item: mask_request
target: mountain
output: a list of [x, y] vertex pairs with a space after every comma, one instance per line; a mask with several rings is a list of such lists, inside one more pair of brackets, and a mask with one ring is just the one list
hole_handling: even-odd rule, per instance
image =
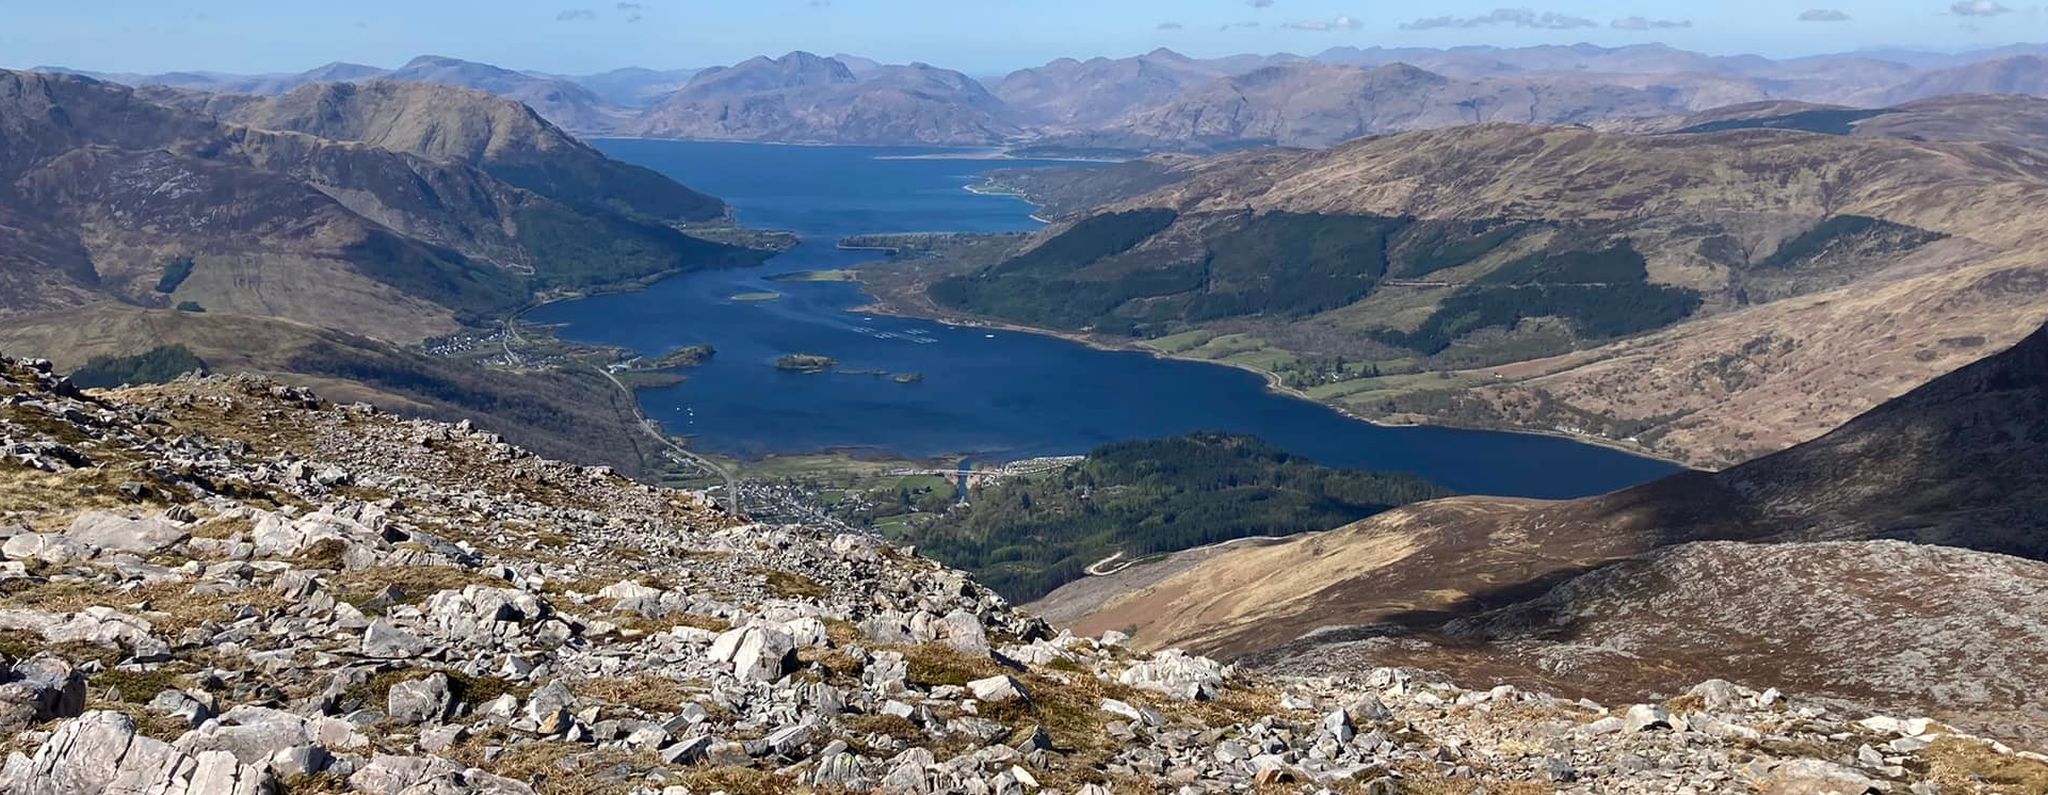
[[2048, 444], [2048, 327], [2004, 351], [1943, 376], [1815, 440], [1721, 473], [1690, 473], [1611, 495], [1563, 503], [1459, 498], [1401, 509], [1334, 531], [1269, 545], [1204, 553], [1151, 574], [1139, 567], [1122, 589], [1096, 582], [1071, 606], [1058, 591], [1045, 601], [1083, 630], [1129, 627], [1147, 645], [1186, 645], [1299, 671], [1371, 664], [1408, 664], [1570, 687], [1611, 698], [1681, 687], [1704, 670], [1757, 685], [1799, 686], [1848, 698], [1898, 697], [1957, 716], [2018, 719], [2008, 732], [2048, 739], [2048, 700], [2021, 684], [2048, 662], [2039, 643], [2048, 633], [2041, 595], [2048, 592]]
[[179, 344], [214, 365], [277, 374], [377, 403], [442, 417], [480, 421], [536, 447], [638, 473], [656, 456], [613, 384], [595, 375], [490, 373], [468, 363], [430, 359], [406, 348], [500, 318], [546, 291], [600, 287], [688, 269], [758, 262], [762, 254], [691, 237], [676, 223], [724, 217], [723, 203], [602, 157], [513, 102], [451, 87], [387, 83], [313, 86], [277, 99], [174, 94], [173, 98], [246, 115], [265, 130], [146, 100], [132, 89], [78, 77], [0, 71], [0, 322], [0, 343], [77, 367], [93, 356], [132, 356]]
[[1367, 417], [1594, 434], [1703, 466], [1725, 466], [1813, 438], [1861, 412], [2015, 340], [2021, 329], [2048, 318], [2048, 302], [2028, 287], [2041, 279], [2029, 202], [2047, 186], [2038, 154], [2002, 144], [1947, 144], [1753, 129], [1700, 135], [1622, 135], [1570, 128], [1480, 125], [1371, 138], [1323, 151], [1257, 151], [1123, 171], [1150, 191], [1071, 219], [1039, 235], [1027, 251], [931, 283], [928, 293], [945, 310], [1144, 345], [1169, 354], [1229, 356], [1254, 350], [1274, 379]]
[[[1558, 777], [1604, 791], [1650, 791], [1674, 781], [1730, 777], [1765, 791], [1865, 791], [1971, 780], [2017, 792], [2048, 765], [1987, 739], [1858, 707], [1709, 682], [1674, 703], [1600, 706], [1515, 687], [1461, 688], [1433, 674], [1381, 668], [1346, 677], [1265, 676], [1178, 651], [1136, 652], [1118, 639], [1062, 636], [960, 573], [872, 537], [813, 524], [761, 525], [714, 508], [702, 493], [647, 487], [602, 470], [548, 461], [473, 429], [328, 402], [307, 391], [252, 377], [216, 377], [106, 393], [82, 393], [40, 364], [0, 357], [0, 432], [15, 451], [0, 461], [0, 490], [10, 509], [0, 570], [0, 651], [6, 664], [0, 728], [17, 741], [0, 773], [5, 795], [114, 795], [144, 786], [167, 795], [251, 795], [283, 789], [516, 795], [643, 789], [649, 781], [706, 792], [902, 791], [1015, 792], [1030, 787], [1091, 795], [1199, 781], [1230, 790], [1300, 792], [1355, 786], [1530, 792]], [[1884, 757], [1856, 762], [1855, 747], [1887, 746]], [[2023, 649], [2015, 637], [1983, 653]]]
[[159, 87], [218, 93], [257, 94], [273, 94], [284, 93], [312, 83], [365, 80], [385, 75], [389, 70], [357, 64], [334, 62], [300, 73], [260, 75], [239, 75], [204, 72], [186, 72], [155, 74], [112, 74], [52, 67], [34, 67], [28, 71], [55, 74], [72, 74], [135, 87]]
[[1056, 129], [1090, 129], [1136, 111], [1162, 106], [1196, 87], [1238, 73], [1233, 64], [1194, 60], [1165, 48], [1131, 58], [1059, 59], [1040, 67], [1013, 71], [993, 87], [993, 93], [1007, 104]]
[[970, 145], [999, 143], [1022, 132], [1005, 106], [977, 82], [960, 73], [920, 64], [874, 67], [859, 75], [840, 61], [797, 51], [777, 59], [756, 58], [731, 67], [707, 69], [694, 77], [687, 86], [663, 99], [624, 130], [642, 136], [721, 140], [748, 140], [809, 143]]
[[1892, 88], [1883, 93], [1880, 104], [1898, 104], [1928, 97], [1962, 94], [2022, 94], [2038, 96], [2048, 95], [2048, 58], [2041, 55], [2018, 55], [1924, 73]]
[[629, 67], [591, 75], [557, 77], [588, 89], [606, 103], [623, 108], [639, 109], [648, 107], [665, 95], [679, 89], [701, 70], [695, 69], [656, 70], [637, 67]]
[[1963, 94], [1919, 100], [1891, 107], [1873, 109], [1785, 102], [1767, 102], [1733, 106], [1647, 125], [1647, 129], [1691, 133], [1708, 133], [1742, 129], [1782, 129], [1838, 135], [1896, 138], [1921, 141], [1994, 143], [2034, 149], [2048, 149], [2048, 99], [2016, 95]]
[[332, 140], [353, 141], [438, 161], [452, 161], [475, 166], [508, 183], [586, 209], [605, 209], [668, 223], [718, 220], [725, 212], [724, 203], [691, 190], [645, 168], [614, 161], [545, 120], [531, 108], [480, 91], [447, 89], [433, 85], [382, 80], [359, 84], [331, 83], [312, 85], [281, 96], [208, 95], [171, 98], [169, 102], [233, 123], [261, 129], [304, 133]]
[[1206, 84], [1156, 108], [1141, 109], [1109, 123], [1092, 135], [1111, 141], [1128, 140], [1142, 145], [1241, 146], [1252, 142], [1296, 146], [1327, 146], [1366, 135], [1499, 121], [1564, 125], [1607, 118], [1664, 115], [1679, 107], [1663, 92], [1573, 83], [1548, 84], [1507, 80], [1456, 80], [1400, 63], [1369, 69], [1304, 63], [1268, 67]]
[[521, 102], [562, 128], [581, 133], [604, 133], [618, 126], [626, 115], [610, 107], [593, 91], [568, 80], [540, 77], [485, 64], [445, 57], [428, 55], [418, 57], [381, 78], [396, 81], [429, 83], [475, 89]]

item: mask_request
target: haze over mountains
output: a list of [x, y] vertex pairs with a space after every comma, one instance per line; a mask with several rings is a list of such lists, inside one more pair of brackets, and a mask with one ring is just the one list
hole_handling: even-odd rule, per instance
[[1756, 56], [1711, 56], [1658, 45], [1575, 46], [1333, 49], [1308, 57], [1283, 54], [1195, 59], [1164, 49], [1125, 58], [1063, 59], [983, 81], [929, 64], [886, 65], [853, 55], [822, 56], [799, 52], [704, 69], [659, 70], [631, 68], [584, 76], [549, 75], [426, 55], [393, 70], [338, 62], [298, 74], [247, 76], [194, 73], [96, 75], [115, 82], [222, 93], [282, 94], [312, 83], [382, 79], [472, 87], [524, 102], [562, 128], [580, 134], [803, 143], [983, 145], [1037, 143], [1066, 147], [1203, 149], [1262, 144], [1322, 146], [1354, 137], [1477, 122], [1578, 123], [1674, 116], [1740, 103], [1774, 99], [1878, 107], [1934, 96], [1965, 93], [2041, 93], [2048, 90], [2048, 67], [2037, 46], [2019, 45], [1963, 54], [1884, 51], [1774, 60]]

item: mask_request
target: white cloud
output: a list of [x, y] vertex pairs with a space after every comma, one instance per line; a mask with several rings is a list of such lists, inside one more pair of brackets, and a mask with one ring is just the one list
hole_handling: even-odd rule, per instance
[[1852, 20], [1850, 15], [1845, 12], [1834, 9], [1812, 9], [1802, 12], [1798, 17], [1798, 21], [1805, 22], [1843, 22]]
[[1553, 12], [1539, 12], [1526, 8], [1502, 8], [1483, 15], [1464, 17], [1443, 16], [1419, 19], [1400, 25], [1403, 30], [1422, 30], [1446, 28], [1474, 28], [1501, 25], [1526, 28], [1561, 30], [1597, 27], [1597, 23], [1590, 19]]
[[1294, 30], [1311, 31], [1323, 31], [1356, 30], [1363, 27], [1363, 23], [1358, 19], [1345, 15], [1340, 15], [1328, 20], [1318, 20], [1283, 23], [1283, 27]]
[[1958, 0], [1950, 6], [1951, 13], [1960, 16], [1983, 17], [1996, 16], [2012, 12], [2011, 9], [1993, 0]]
[[1636, 31], [1691, 28], [1693, 23], [1689, 20], [1671, 20], [1646, 18], [1641, 16], [1633, 16], [1613, 20], [1611, 25], [1614, 29]]

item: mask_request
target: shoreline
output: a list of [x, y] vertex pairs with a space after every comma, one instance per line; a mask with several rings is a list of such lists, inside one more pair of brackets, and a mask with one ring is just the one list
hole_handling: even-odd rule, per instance
[[1600, 447], [1644, 459], [1669, 464], [1687, 471], [1705, 471], [1684, 462], [1601, 437], [1535, 429], [1470, 426], [1428, 421], [1394, 422], [1370, 418], [1344, 407], [1316, 399], [1281, 382], [1277, 374], [1238, 362], [1182, 356], [1137, 344], [1107, 340], [1094, 335], [1023, 326], [1011, 323], [959, 316], [939, 316], [900, 309], [863, 290], [871, 302], [848, 311], [930, 321], [957, 328], [982, 328], [1052, 337], [1101, 351], [1142, 353], [1160, 359], [1228, 367], [1259, 376], [1265, 382], [1267, 391], [1328, 409], [1347, 419], [1382, 428], [1434, 428], [1516, 434], [1552, 438]]

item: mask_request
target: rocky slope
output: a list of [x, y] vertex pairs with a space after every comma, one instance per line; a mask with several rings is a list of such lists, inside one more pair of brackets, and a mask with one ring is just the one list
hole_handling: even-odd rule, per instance
[[802, 51], [777, 58], [756, 58], [734, 66], [704, 70], [623, 129], [633, 135], [716, 140], [758, 140], [807, 143], [967, 145], [999, 143], [1021, 132], [1008, 108], [974, 80], [960, 73], [920, 64], [875, 67], [856, 75], [846, 64]]
[[1414, 790], [1649, 792], [1684, 786], [1700, 791], [1987, 791], [2027, 785], [2044, 771], [2043, 758], [1925, 722], [1708, 681], [1672, 703], [1606, 707], [1506, 686], [1467, 691], [1403, 669], [1358, 670], [1342, 677], [1260, 677], [1180, 652], [1133, 653], [1117, 639], [1055, 634], [962, 576], [872, 539], [815, 527], [752, 525], [711, 508], [699, 495], [646, 488], [605, 472], [547, 462], [466, 427], [405, 420], [249, 378], [183, 382], [103, 396], [80, 395], [37, 363], [0, 360], [0, 483], [4, 483], [0, 711], [9, 739], [0, 792], [27, 794], [349, 792], [1052, 792]]
[[1046, 608], [1083, 631], [1110, 626], [1134, 631], [1140, 645], [1180, 645], [1252, 659], [1281, 670], [1322, 670], [1363, 660], [1432, 666], [1617, 699], [1672, 688], [1701, 672], [1853, 699], [1892, 698], [2013, 736], [2048, 738], [2048, 704], [2021, 685], [2048, 665], [2039, 639], [2048, 627], [2040, 590], [2048, 585], [2048, 499], [2040, 452], [2048, 442], [2048, 328], [2008, 350], [1938, 379], [1814, 441], [1719, 474], [1691, 473], [1604, 497], [1560, 503], [1467, 498], [1420, 505], [1291, 542], [1203, 554], [1158, 576], [1134, 570], [1125, 589], [1094, 582], [1077, 605], [1055, 592]]

